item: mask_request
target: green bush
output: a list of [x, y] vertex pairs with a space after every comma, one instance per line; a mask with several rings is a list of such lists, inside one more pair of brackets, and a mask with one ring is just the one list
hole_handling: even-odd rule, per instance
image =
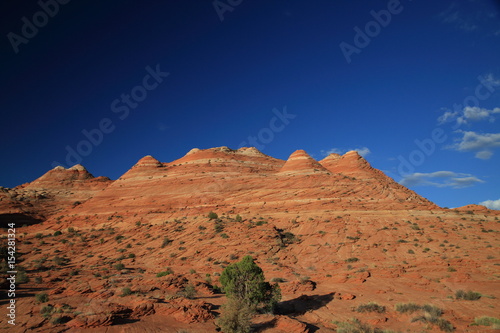
[[399, 303], [395, 305], [395, 310], [401, 313], [413, 313], [422, 309], [422, 307], [414, 303]]
[[44, 316], [52, 314], [53, 310], [54, 312], [54, 307], [51, 305], [46, 305], [41, 308], [40, 313]]
[[416, 322], [418, 321], [431, 324], [436, 326], [441, 330], [445, 332], [453, 332], [454, 328], [452, 324], [448, 321], [442, 318], [440, 318], [429, 313], [426, 313], [423, 315], [412, 318], [411, 322]]
[[371, 302], [366, 304], [360, 305], [357, 307], [356, 311], [362, 313], [367, 312], [371, 312], [384, 313], [386, 310], [385, 306], [381, 306], [374, 302]]
[[359, 261], [359, 258], [353, 257], [349, 258], [344, 261], [347, 263], [351, 263]]
[[218, 213], [217, 215], [216, 213], [211, 211], [211, 212], [208, 213], [207, 217], [212, 220], [215, 219], [219, 218], [218, 217]]
[[54, 232], [53, 236], [58, 236], [62, 234], [62, 232], [58, 230], [59, 231]]
[[486, 326], [494, 326], [493, 329], [500, 329], [500, 319], [492, 317], [484, 316], [480, 316], [482, 317], [477, 317], [474, 319], [474, 323], [477, 325]]
[[426, 312], [435, 317], [438, 317], [442, 315], [443, 313], [443, 311], [439, 308], [435, 306], [429, 304], [425, 304], [427, 305], [422, 306], [422, 310]]
[[132, 294], [132, 290], [130, 288], [126, 287], [124, 288], [122, 288], [122, 293], [121, 295], [122, 297], [131, 295]]
[[165, 271], [163, 271], [156, 274], [156, 277], [159, 277], [157, 278], [172, 274], [174, 272], [169, 268]]
[[457, 290], [455, 294], [455, 298], [457, 299], [472, 300], [478, 300], [481, 298], [481, 294], [470, 290], [468, 291], [461, 290]]
[[186, 297], [184, 298], [193, 299], [196, 295], [196, 290], [193, 284], [189, 283], [184, 288], [182, 292], [182, 296]]
[[272, 285], [264, 281], [264, 274], [261, 268], [256, 264], [251, 256], [245, 256], [241, 261], [228, 265], [222, 273], [219, 280], [228, 298], [233, 298], [252, 307], [255, 307], [262, 303], [266, 309], [272, 311], [281, 298], [281, 291], [278, 284]]
[[27, 271], [21, 270], [17, 272], [16, 279], [16, 284], [26, 283], [29, 282], [29, 278], [26, 272]]
[[122, 263], [117, 263], [119, 264], [115, 264], [113, 267], [114, 269], [119, 270], [123, 270], [125, 267], [126, 266]]
[[373, 329], [370, 325], [363, 323], [358, 319], [354, 318], [347, 322], [336, 322], [337, 326], [338, 325], [336, 333], [382, 333], [382, 331], [377, 329]]
[[222, 312], [221, 316], [217, 319], [216, 324], [221, 328], [222, 332], [233, 333], [249, 333], [251, 330], [251, 320], [254, 310], [247, 304], [236, 299], [229, 298], [226, 304], [222, 305]]
[[235, 218], [236, 223], [237, 222], [241, 222], [242, 220], [242, 218], [238, 213]]
[[44, 303], [49, 301], [49, 298], [47, 293], [39, 293], [41, 294], [36, 294], [35, 296], [35, 300], [39, 303]]

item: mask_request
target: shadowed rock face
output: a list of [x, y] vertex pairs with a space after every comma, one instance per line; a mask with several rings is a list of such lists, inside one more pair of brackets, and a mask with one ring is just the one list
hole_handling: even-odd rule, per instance
[[34, 217], [26, 214], [16, 213], [12, 213], [14, 214], [0, 214], [0, 228], [8, 228], [8, 224], [13, 223], [15, 223], [16, 226], [20, 227], [24, 225], [30, 225], [42, 222], [43, 220], [44, 219]]

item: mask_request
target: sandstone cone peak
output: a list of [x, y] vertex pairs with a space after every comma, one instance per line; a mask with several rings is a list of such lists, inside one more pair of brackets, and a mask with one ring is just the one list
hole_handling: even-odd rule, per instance
[[256, 148], [254, 147], [242, 147], [237, 150], [237, 153], [244, 155], [251, 156], [260, 156], [264, 157], [268, 156], [264, 154]]
[[286, 162], [280, 170], [280, 173], [300, 173], [329, 172], [322, 165], [311, 157], [306, 151], [302, 150], [297, 150], [289, 156]]
[[37, 179], [30, 183], [30, 185], [41, 184], [51, 184], [57, 182], [61, 182], [65, 181], [69, 182], [79, 180], [93, 179], [94, 177], [91, 173], [86, 170], [82, 165], [78, 164], [66, 169], [62, 166], [58, 166], [47, 172], [43, 175]]
[[139, 160], [134, 166], [137, 167], [161, 167], [162, 165], [162, 163], [152, 156], [151, 155], [147, 155]]
[[371, 166], [357, 151], [350, 151], [341, 156], [337, 154], [331, 154], [322, 160], [320, 161], [321, 165], [331, 172], [336, 173], [340, 173], [351, 176], [365, 178], [370, 178], [380, 174], [380, 171], [373, 168]]
[[330, 154], [318, 162], [322, 165], [322, 166], [328, 170], [331, 168], [333, 169], [337, 162], [342, 156], [340, 154], [332, 153]]

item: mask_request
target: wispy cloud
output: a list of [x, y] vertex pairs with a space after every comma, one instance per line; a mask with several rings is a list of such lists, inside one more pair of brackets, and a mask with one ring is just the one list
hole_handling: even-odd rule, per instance
[[478, 26], [474, 23], [472, 18], [463, 13], [463, 12], [455, 2], [454, 2], [445, 10], [439, 14], [441, 21], [446, 24], [451, 24], [457, 28], [464, 31], [470, 32], [478, 29]]
[[370, 149], [366, 147], [360, 147], [362, 148], [348, 149], [333, 148], [326, 150], [321, 150], [321, 154], [325, 156], [327, 156], [333, 153], [335, 154], [339, 154], [341, 155], [349, 151], [355, 151], [359, 154], [364, 157], [371, 153]]
[[472, 122], [482, 121], [486, 120], [490, 122], [495, 122], [495, 114], [500, 114], [500, 107], [498, 107], [491, 109], [482, 108], [478, 107], [474, 107], [466, 106], [460, 111], [447, 111], [437, 119], [440, 124], [448, 122], [456, 121], [457, 125], [462, 126], [460, 125], [468, 124]]
[[441, 187], [462, 188], [472, 186], [479, 183], [484, 183], [484, 181], [470, 174], [462, 173], [458, 173], [451, 171], [438, 171], [431, 173], [416, 173], [410, 174], [404, 177], [400, 182], [400, 184], [410, 187], [411, 186], [428, 186]]
[[488, 200], [478, 203], [481, 205], [485, 206], [490, 209], [500, 210], [500, 199], [496, 200]]
[[472, 131], [466, 131], [458, 130], [457, 133], [461, 133], [462, 137], [458, 139], [456, 144], [447, 147], [448, 149], [452, 149], [457, 151], [466, 152], [475, 152], [475, 157], [481, 159], [489, 159], [493, 154], [493, 149], [500, 147], [500, 133], [486, 133], [482, 134]]
[[[454, 1], [436, 17], [444, 24], [452, 26], [456, 29], [469, 33], [478, 31], [487, 32], [487, 34], [495, 36], [498, 29], [497, 20], [498, 15], [496, 11], [491, 9], [491, 6], [483, 1], [477, 1], [461, 2]], [[475, 4], [469, 4], [472, 2]]]

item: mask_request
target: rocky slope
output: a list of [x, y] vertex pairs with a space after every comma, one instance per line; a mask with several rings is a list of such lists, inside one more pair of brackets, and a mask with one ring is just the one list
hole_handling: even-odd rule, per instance
[[[295, 152], [285, 161], [266, 156], [254, 148], [231, 149], [221, 147], [203, 150], [194, 149], [176, 161], [163, 163], [149, 156], [143, 158], [116, 181], [94, 178], [80, 167], [53, 170], [32, 183], [8, 191], [24, 194], [10, 196], [12, 204], [32, 202], [27, 193], [43, 192], [51, 195], [52, 206], [33, 201], [32, 214], [39, 213], [41, 222], [18, 229], [18, 246], [29, 281], [19, 286], [17, 330], [41, 332], [216, 332], [215, 320], [226, 297], [218, 291], [218, 278], [224, 267], [248, 254], [254, 257], [268, 279], [280, 283], [283, 299], [275, 315], [261, 314], [253, 319], [254, 329], [259, 332], [333, 332], [354, 317], [373, 327], [403, 332], [438, 332], [449, 323], [458, 332], [480, 332], [486, 327], [472, 325], [475, 317], [498, 316], [499, 279], [500, 275], [498, 253], [499, 212], [472, 205], [453, 210], [443, 209], [393, 181], [353, 151], [341, 156], [333, 154], [318, 162], [301, 150]], [[408, 302], [438, 306], [443, 313], [429, 322], [422, 309], [412, 314], [399, 312], [395, 304]], [[471, 290], [480, 294], [479, 300], [465, 300], [455, 297], [458, 290]], [[376, 302], [385, 311], [357, 312], [358, 306]], [[48, 293], [48, 302], [37, 303], [35, 294]], [[195, 297], [187, 297], [187, 286], [195, 287]], [[219, 217], [211, 220], [206, 216], [212, 211]], [[4, 315], [0, 320], [1, 326], [7, 325]]]
[[32, 182], [18, 186], [12, 189], [0, 187], [0, 226], [4, 226], [9, 222], [15, 222], [19, 225], [37, 223], [45, 220], [51, 216], [67, 208], [71, 208], [89, 199], [97, 192], [107, 187], [112, 182], [106, 177], [95, 177], [91, 174], [81, 165], [76, 165], [68, 169], [59, 166], [49, 171], [45, 174]]

